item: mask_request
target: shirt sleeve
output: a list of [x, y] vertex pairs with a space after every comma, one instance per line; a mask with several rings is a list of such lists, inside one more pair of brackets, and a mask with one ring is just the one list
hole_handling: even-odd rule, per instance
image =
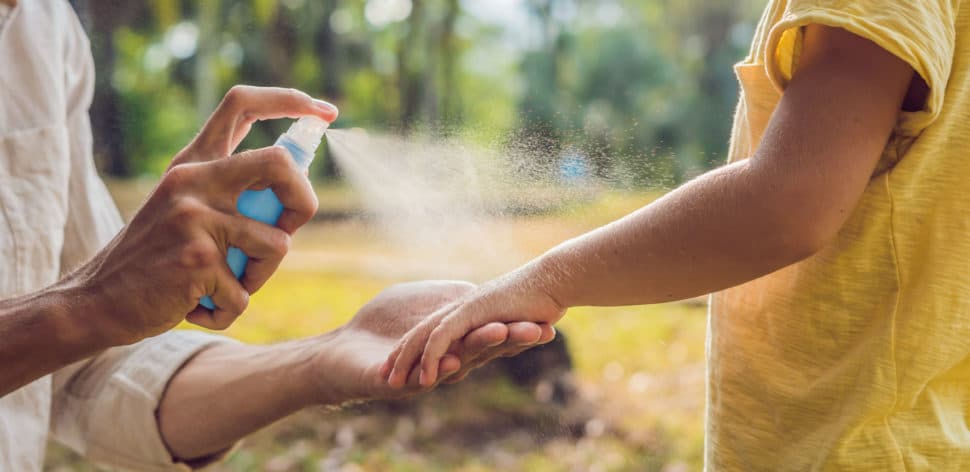
[[929, 86], [929, 95], [922, 111], [901, 113], [895, 132], [905, 136], [915, 136], [935, 121], [942, 108], [945, 92], [953, 61], [955, 46], [955, 23], [959, 0], [803, 0], [791, 0], [787, 5], [781, 19], [770, 31], [764, 60], [771, 80], [779, 90], [783, 90], [797, 68], [805, 25], [818, 24], [841, 28], [871, 41], [908, 63]]
[[161, 437], [157, 423], [156, 410], [170, 378], [200, 350], [213, 345], [236, 342], [230, 339], [195, 331], [174, 331], [130, 345], [110, 349], [99, 355], [55, 372], [51, 427], [54, 438], [96, 463], [128, 470], [153, 471], [193, 470], [221, 459], [228, 451], [195, 461], [191, 465], [175, 463]]

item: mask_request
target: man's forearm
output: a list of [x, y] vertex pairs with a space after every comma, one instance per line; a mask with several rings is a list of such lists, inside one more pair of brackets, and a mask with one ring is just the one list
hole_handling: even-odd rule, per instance
[[222, 451], [246, 435], [307, 406], [331, 401], [337, 403], [340, 399], [320, 398], [316, 376], [327, 374], [313, 370], [314, 351], [310, 343], [322, 342], [317, 338], [265, 346], [231, 344], [215, 346], [202, 351], [189, 361], [171, 380], [161, 400], [157, 413], [160, 431], [165, 442], [174, 457], [181, 460], [192, 460]]
[[[320, 405], [338, 406], [349, 401], [401, 398], [426, 390], [413, 379], [407, 389], [392, 389], [379, 376], [380, 365], [405, 333], [438, 309], [475, 289], [473, 285], [460, 282], [428, 281], [399, 285], [385, 290], [366, 305], [344, 326], [321, 336], [269, 346], [219, 345], [202, 351], [188, 362], [174, 375], [162, 397], [157, 413], [161, 435], [175, 458], [185, 461], [201, 459], [224, 450], [242, 437], [307, 406]], [[461, 375], [492, 358], [514, 354], [539, 342], [548, 342], [554, 336], [551, 328], [517, 323], [511, 326], [491, 325], [472, 332], [456, 345], [455, 358], [443, 363], [442, 370]]]
[[12, 299], [0, 301], [0, 366], [0, 397], [60, 368], [91, 356], [112, 345], [107, 338], [103, 336], [98, 327], [82, 318], [81, 314], [94, 312], [100, 308], [94, 307], [80, 288], [56, 286], [40, 292]]

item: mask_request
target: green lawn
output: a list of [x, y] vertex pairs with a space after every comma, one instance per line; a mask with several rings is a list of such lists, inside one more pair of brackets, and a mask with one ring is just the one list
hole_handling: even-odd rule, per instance
[[[580, 470], [698, 470], [702, 464], [705, 306], [700, 301], [655, 306], [572, 310], [558, 327], [566, 334], [573, 359], [580, 401], [565, 409], [537, 400], [536, 396], [487, 371], [478, 379], [406, 403], [370, 405], [339, 413], [304, 412], [252, 436], [218, 470], [340, 470], [344, 471], [507, 470], [565, 471]], [[227, 333], [248, 342], [269, 342], [320, 333], [340, 325], [381, 289], [394, 282], [425, 278], [460, 277], [479, 282], [511, 268], [564, 239], [612, 219], [651, 200], [654, 194], [604, 193], [591, 200], [572, 204], [552, 214], [492, 219], [482, 222], [482, 231], [501, 243], [503, 257], [480, 260], [470, 254], [458, 264], [389, 241], [371, 225], [359, 219], [323, 219], [302, 229], [278, 274], [252, 299], [249, 311]], [[357, 201], [346, 188], [319, 185], [322, 213], [340, 215], [356, 211]], [[134, 209], [149, 185], [113, 182], [112, 189], [123, 209]], [[81, 462], [60, 448], [52, 448], [47, 465], [53, 470], [89, 470]]]

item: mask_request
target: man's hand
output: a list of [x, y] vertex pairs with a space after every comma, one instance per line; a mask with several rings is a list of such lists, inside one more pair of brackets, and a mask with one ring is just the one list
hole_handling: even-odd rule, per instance
[[[158, 419], [162, 437], [174, 457], [185, 459], [200, 458], [225, 449], [249, 433], [307, 406], [338, 405], [351, 401], [399, 398], [426, 390], [413, 378], [406, 389], [393, 389], [384, 384], [378, 373], [380, 365], [401, 337], [437, 309], [475, 291], [474, 285], [460, 282], [433, 281], [402, 284], [387, 289], [360, 310], [350, 322], [335, 331], [318, 337], [267, 346], [235, 344], [218, 345], [202, 351], [173, 376], [158, 407]], [[453, 345], [441, 366], [449, 374], [448, 382], [458, 380], [474, 368], [498, 356], [511, 356], [536, 345], [551, 341], [555, 334], [550, 325], [529, 323], [492, 323], [474, 331]]]
[[[307, 178], [283, 148], [273, 147], [244, 152], [227, 159], [256, 120], [313, 115], [332, 122], [338, 113], [334, 107], [291, 89], [236, 87], [230, 91], [199, 134], [175, 159], [155, 190], [127, 226], [101, 253], [63, 282], [76, 287], [86, 301], [83, 322], [100, 332], [109, 345], [130, 343], [169, 330], [184, 319], [211, 329], [226, 329], [246, 307], [249, 295], [257, 290], [275, 270], [288, 249], [290, 235], [311, 218], [318, 205]], [[286, 208], [275, 228], [239, 215], [235, 200], [245, 190], [271, 187]], [[229, 246], [240, 247], [252, 259], [242, 280], [236, 280], [224, 261]], [[210, 294], [219, 308], [212, 312], [197, 305], [200, 297]]]
[[389, 387], [380, 375], [381, 365], [403, 336], [417, 326], [422, 325], [437, 311], [475, 292], [475, 285], [460, 282], [432, 281], [397, 285], [386, 290], [361, 309], [349, 323], [326, 337], [317, 360], [320, 370], [334, 373], [330, 378], [343, 379], [335, 385], [331, 379], [319, 386], [323, 402], [396, 398], [409, 395], [432, 388], [442, 381], [456, 381], [462, 379], [471, 370], [497, 357], [515, 355], [529, 348], [551, 341], [556, 334], [550, 324], [525, 322], [486, 324], [451, 343], [437, 365], [442, 375], [434, 381], [421, 386], [415, 374], [395, 388]]

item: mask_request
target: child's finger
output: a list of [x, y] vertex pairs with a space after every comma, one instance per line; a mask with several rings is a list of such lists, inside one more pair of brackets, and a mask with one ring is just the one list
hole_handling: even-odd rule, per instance
[[465, 312], [460, 314], [456, 312], [442, 320], [440, 324], [430, 332], [425, 344], [420, 366], [421, 372], [420, 378], [422, 385], [432, 385], [437, 380], [438, 372], [437, 368], [441, 358], [446, 352], [452, 342], [462, 337], [474, 326]]
[[[439, 369], [443, 378], [456, 373], [461, 370], [461, 360], [456, 356], [450, 353], [443, 356], [439, 365]], [[407, 377], [406, 387], [409, 392], [420, 392], [429, 390], [436, 385], [426, 386], [421, 385], [419, 379], [419, 369], [413, 369]]]
[[390, 380], [394, 370], [394, 368], [406, 344], [412, 335], [412, 332], [418, 327], [416, 327], [407, 332], [397, 344], [394, 349], [389, 355], [381, 369], [382, 374], [386, 383], [390, 384]]
[[388, 385], [394, 388], [400, 388], [405, 385], [408, 377], [411, 373], [412, 368], [415, 359], [419, 353], [417, 348], [428, 336], [416, 333], [408, 335], [401, 347], [400, 351], [397, 355], [387, 381]]
[[379, 371], [382, 378], [385, 382], [388, 382], [395, 363], [400, 354], [404, 344], [410, 335], [410, 331], [408, 331], [401, 340], [399, 340], [395, 347], [389, 355]]
[[402, 387], [406, 384], [408, 376], [415, 364], [433, 328], [434, 324], [428, 322], [436, 318], [432, 316], [417, 326], [410, 332], [406, 336], [392, 368], [388, 379], [388, 383], [391, 387], [398, 388]]
[[478, 328], [466, 335], [462, 343], [463, 351], [467, 358], [477, 357], [481, 351], [494, 347], [503, 343], [509, 338], [509, 330], [506, 324], [498, 322], [494, 322]]
[[409, 389], [414, 391], [420, 390], [420, 384], [417, 372], [412, 372], [407, 376], [406, 385]]
[[427, 319], [425, 322], [419, 324], [406, 333], [404, 335], [387, 357], [380, 369], [380, 374], [383, 378], [385, 383], [394, 387], [391, 383], [391, 378], [397, 376], [399, 379], [401, 372], [395, 373], [395, 368], [405, 348], [418, 331], [427, 323]]
[[461, 359], [453, 354], [446, 354], [442, 359], [439, 365], [439, 367], [442, 377], [445, 378], [459, 371], [461, 367]]

